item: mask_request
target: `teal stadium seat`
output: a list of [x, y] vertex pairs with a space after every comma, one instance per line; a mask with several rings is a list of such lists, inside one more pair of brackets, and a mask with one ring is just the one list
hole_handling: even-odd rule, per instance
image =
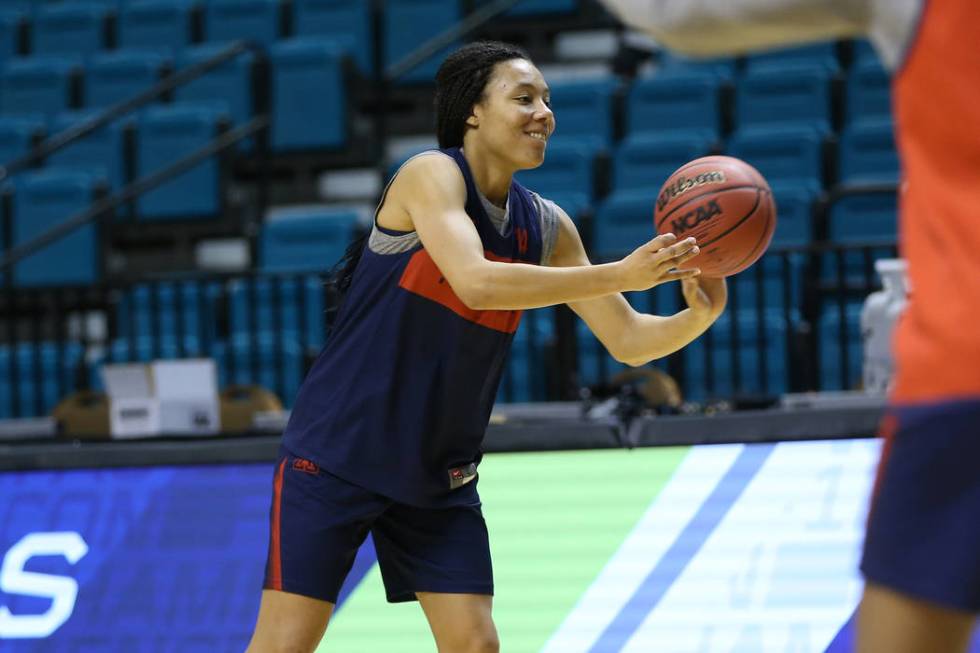
[[675, 72], [662, 72], [653, 76], [637, 79], [629, 89], [627, 100], [627, 132], [630, 136], [640, 133], [676, 134], [682, 130], [708, 134], [709, 138], [718, 139], [722, 129], [721, 106], [721, 79], [710, 72], [682, 70]]
[[272, 105], [276, 107], [271, 128], [271, 148], [277, 152], [285, 152], [344, 147], [348, 141], [347, 95], [342, 68], [343, 48], [333, 40], [311, 37], [282, 40], [270, 49], [272, 69]]
[[[382, 20], [382, 34], [385, 57], [384, 63], [387, 68], [418, 48], [420, 44], [456, 25], [463, 18], [459, 0], [386, 0]], [[439, 51], [395, 81], [399, 83], [432, 82], [438, 68], [449, 52], [457, 47], [459, 43], [454, 43]]]
[[620, 191], [612, 194], [599, 204], [594, 221], [593, 230], [593, 252], [599, 260], [606, 261], [618, 258], [632, 251], [640, 245], [650, 240], [654, 236], [653, 212], [656, 193], [648, 188]]
[[271, 46], [281, 36], [281, 5], [279, 0], [209, 0], [204, 7], [204, 29], [206, 41], [214, 43], [238, 40], [248, 40], [264, 46]]
[[350, 53], [361, 72], [370, 75], [374, 69], [374, 60], [371, 4], [362, 0], [293, 0], [293, 35], [298, 36], [314, 36], [327, 37], [338, 41], [346, 52]]
[[890, 118], [892, 114], [891, 99], [891, 76], [877, 59], [867, 59], [856, 62], [849, 71], [846, 83], [846, 118], [848, 123], [869, 118]]
[[626, 190], [645, 190], [652, 202], [662, 185], [676, 169], [693, 159], [710, 154], [714, 139], [706, 132], [686, 131], [675, 133], [654, 132], [634, 133], [623, 140], [617, 149], [613, 161], [613, 184], [614, 192]]
[[28, 154], [36, 142], [40, 140], [45, 130], [45, 122], [42, 115], [12, 116], [0, 116], [0, 166], [8, 164], [14, 160]]
[[[86, 209], [104, 192], [105, 179], [83, 171], [48, 168], [40, 171], [25, 174], [14, 180], [11, 207], [13, 245], [20, 245], [62, 223], [74, 214]], [[63, 237], [15, 265], [13, 277], [15, 285], [24, 286], [91, 285], [101, 278], [101, 259], [99, 248], [98, 227], [94, 224], [88, 224]]]
[[[211, 142], [218, 136], [227, 119], [226, 114], [212, 107], [192, 104], [176, 104], [167, 106], [157, 106], [147, 109], [138, 121], [137, 148], [137, 179], [158, 171]], [[136, 205], [140, 220], [161, 220], [187, 218], [206, 219], [217, 217], [222, 209], [219, 159], [212, 157], [139, 197]]]
[[571, 79], [550, 83], [552, 107], [556, 115], [557, 127], [550, 142], [562, 142], [572, 137], [579, 141], [589, 141], [594, 149], [608, 149], [613, 141], [613, 99], [618, 83], [612, 75], [588, 79]]
[[[83, 361], [83, 348], [79, 343], [70, 341], [61, 345], [52, 342], [22, 343], [15, 346], [13, 357], [9, 345], [0, 345], [0, 418], [23, 417], [39, 417], [47, 415], [64, 396], [76, 389], [76, 374]], [[17, 386], [18, 396], [15, 401], [13, 388], [10, 383], [12, 374]]]
[[592, 143], [571, 138], [564, 141], [549, 144], [544, 163], [538, 168], [520, 171], [516, 176], [517, 180], [526, 187], [542, 196], [559, 204], [573, 219], [577, 219], [587, 211], [594, 199], [596, 152]]
[[759, 170], [773, 188], [784, 184], [807, 187], [816, 193], [823, 188], [823, 133], [815, 126], [809, 124], [755, 125], [738, 130], [729, 138], [727, 151], [730, 155], [744, 160]]
[[[255, 55], [250, 52], [245, 52], [176, 89], [175, 90], [175, 101], [212, 105], [220, 108], [230, 117], [233, 124], [239, 125], [245, 123], [254, 115], [252, 82], [255, 62]], [[221, 45], [207, 44], [186, 49], [178, 59], [179, 68], [183, 69], [210, 59], [222, 49]], [[247, 149], [251, 147], [250, 140], [242, 144]]]
[[663, 49], [658, 55], [658, 74], [709, 74], [724, 82], [731, 82], [736, 76], [738, 69], [737, 60], [733, 57], [695, 58], [689, 58]]
[[839, 159], [840, 182], [846, 184], [885, 182], [897, 183], [899, 179], [899, 161], [894, 139], [894, 126], [889, 117], [879, 118], [870, 117], [856, 120], [848, 124], [842, 132], [840, 138]]
[[272, 272], [285, 272], [323, 270], [330, 269], [342, 256], [348, 244], [353, 238], [358, 219], [357, 212], [349, 209], [326, 207], [312, 207], [307, 210], [293, 210], [289, 215], [267, 220], [262, 229], [259, 255], [261, 269]]
[[496, 400], [502, 403], [541, 401], [547, 400], [549, 360], [548, 356], [553, 351], [554, 337], [554, 311], [550, 308], [524, 311], [519, 328], [515, 334], [510, 353], [501, 381]]
[[192, 44], [194, 33], [193, 29], [195, 8], [199, 4], [192, 0], [138, 0], [121, 10], [118, 21], [118, 47], [129, 50], [138, 49], [149, 49], [173, 56]]
[[181, 342], [186, 356], [198, 356], [207, 354], [216, 338], [217, 313], [221, 290], [219, 285], [214, 282], [203, 284], [192, 282], [165, 282], [153, 285], [140, 284], [122, 294], [115, 308], [115, 331], [120, 337], [116, 352], [123, 356], [115, 360], [126, 360], [130, 341], [134, 341], [138, 356], [152, 356], [155, 343], [159, 342], [158, 348], [172, 357], [179, 357]]
[[[125, 156], [126, 125], [122, 122], [114, 122], [83, 137], [58, 150], [48, 157], [48, 163], [63, 168], [72, 168], [96, 172], [105, 178], [112, 190], [119, 190], [129, 181]], [[70, 128], [85, 120], [95, 117], [100, 112], [90, 111], [67, 112], [58, 114], [52, 124], [53, 133], [59, 133]]]
[[45, 55], [61, 54], [87, 56], [103, 50], [106, 46], [105, 38], [108, 9], [103, 5], [97, 3], [79, 2], [68, 2], [57, 4], [46, 4], [36, 10], [33, 22], [32, 45], [34, 52]]
[[824, 65], [800, 62], [798, 63], [774, 64], [748, 71], [740, 80], [736, 87], [736, 123], [738, 129], [753, 126], [775, 126], [779, 124], [802, 124], [814, 126], [823, 133], [829, 133], [831, 120], [831, 102], [830, 83], [832, 74]]
[[21, 27], [24, 23], [24, 18], [21, 12], [0, 7], [0, 67], [7, 60], [18, 56], [20, 49], [20, 35]]
[[823, 67], [829, 72], [833, 73], [839, 71], [840, 66], [837, 54], [836, 41], [826, 41], [809, 45], [771, 50], [766, 52], [751, 54], [745, 57], [745, 64], [748, 71], [763, 70], [767, 68], [798, 64], [815, 65]]
[[229, 341], [216, 343], [212, 353], [217, 366], [219, 386], [223, 387], [232, 384], [258, 384], [276, 394], [287, 408], [292, 407], [304, 374], [303, 353], [297, 341], [284, 334], [273, 334], [263, 333], [253, 339], [246, 336], [234, 337]]
[[[871, 241], [875, 242], [892, 243], [897, 240], [897, 199], [895, 193], [862, 193], [844, 197], [833, 203], [829, 213], [828, 238], [830, 242], [840, 244], [854, 244]], [[877, 283], [872, 261], [882, 257], [891, 257], [893, 253], [888, 246], [873, 248], [870, 259], [860, 250], [845, 251], [841, 262], [835, 254], [827, 252], [823, 256], [822, 277], [825, 281], [852, 284], [870, 284]], [[843, 279], [839, 266], [843, 264]]]
[[305, 351], [313, 353], [323, 344], [325, 327], [324, 284], [318, 274], [234, 280], [229, 288], [229, 329], [233, 337], [245, 337], [252, 333], [265, 334], [285, 334], [302, 346]]
[[142, 50], [117, 50], [92, 56], [86, 68], [85, 109], [103, 109], [127, 100], [140, 93], [145, 91], [160, 81], [169, 62], [165, 53]]
[[48, 119], [58, 113], [74, 107], [76, 99], [74, 91], [82, 69], [76, 57], [36, 56], [8, 60], [0, 75], [0, 114], [42, 113]]
[[[844, 321], [841, 320], [839, 306], [833, 302], [827, 302], [823, 307], [819, 319], [818, 332], [819, 389], [825, 391], [850, 390], [858, 388], [861, 382], [863, 354], [860, 326], [860, 315], [862, 306], [861, 302], [849, 302], [845, 304]], [[842, 360], [841, 341], [842, 332], [847, 356], [846, 369]]]

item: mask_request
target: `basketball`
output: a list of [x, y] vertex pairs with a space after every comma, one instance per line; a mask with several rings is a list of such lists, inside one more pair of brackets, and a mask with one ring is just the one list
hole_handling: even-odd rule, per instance
[[661, 188], [656, 201], [654, 220], [657, 233], [673, 233], [680, 239], [695, 236], [701, 253], [682, 268], [697, 267], [705, 277], [727, 277], [743, 271], [760, 258], [770, 243], [776, 224], [775, 205], [769, 185], [757, 170], [742, 160], [726, 156], [708, 156], [691, 161], [673, 172]]

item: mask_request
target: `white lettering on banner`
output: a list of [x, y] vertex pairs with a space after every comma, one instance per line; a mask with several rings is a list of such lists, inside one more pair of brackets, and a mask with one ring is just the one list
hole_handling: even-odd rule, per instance
[[7, 606], [0, 604], [0, 638], [44, 638], [49, 636], [68, 620], [73, 612], [78, 591], [78, 584], [73, 578], [25, 571], [25, 563], [34, 556], [61, 555], [71, 564], [75, 564], [88, 553], [88, 546], [79, 534], [74, 532], [40, 532], [26, 535], [8, 551], [0, 568], [0, 592], [52, 599], [52, 605], [45, 613], [34, 615], [13, 615]]

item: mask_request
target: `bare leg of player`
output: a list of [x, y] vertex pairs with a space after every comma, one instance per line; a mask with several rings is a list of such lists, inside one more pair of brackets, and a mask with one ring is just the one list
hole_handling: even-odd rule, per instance
[[492, 606], [492, 596], [471, 594], [432, 593], [419, 592], [417, 596], [434, 635], [439, 653], [498, 653], [500, 649], [499, 639], [491, 616]]
[[857, 632], [857, 653], [966, 653], [977, 615], [942, 608], [934, 604], [915, 599], [870, 582], [865, 589], [859, 612]]
[[334, 607], [333, 603], [281, 591], [263, 590], [256, 627], [246, 653], [312, 653], [316, 648], [322, 639]]

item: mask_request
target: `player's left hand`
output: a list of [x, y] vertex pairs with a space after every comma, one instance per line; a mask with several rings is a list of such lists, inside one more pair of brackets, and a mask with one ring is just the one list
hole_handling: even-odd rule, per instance
[[682, 290], [686, 303], [692, 312], [713, 321], [722, 313], [727, 302], [727, 286], [724, 278], [712, 278], [700, 276], [682, 280]]

